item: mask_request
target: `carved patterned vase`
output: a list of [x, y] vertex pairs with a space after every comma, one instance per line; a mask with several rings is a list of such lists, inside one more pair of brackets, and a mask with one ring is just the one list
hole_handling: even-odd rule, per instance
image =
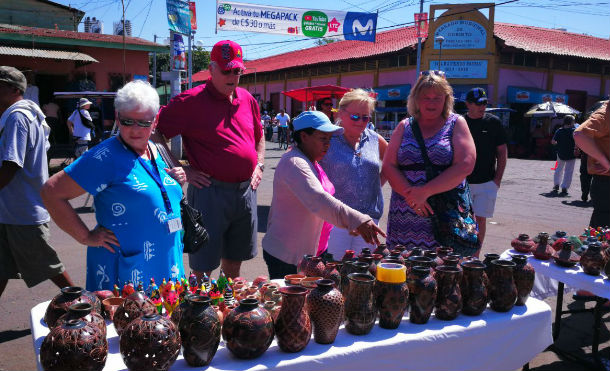
[[543, 260], [548, 260], [552, 257], [555, 250], [548, 244], [549, 234], [545, 232], [538, 233], [538, 239], [539, 241], [536, 247], [532, 251], [532, 253], [536, 259]]
[[386, 244], [379, 244], [373, 252], [373, 254], [380, 254], [384, 257], [386, 257], [390, 254], [390, 250], [388, 248]]
[[186, 296], [185, 297], [183, 301], [173, 310], [171, 314], [170, 319], [178, 329], [180, 321], [180, 320], [184, 311], [189, 306], [188, 297], [192, 296], [194, 294], [189, 293], [184, 295]]
[[363, 255], [358, 258], [358, 262], [363, 262], [368, 264], [368, 272], [374, 277], [376, 276], [377, 264], [376, 266], [375, 261], [373, 255]]
[[480, 315], [486, 308], [488, 301], [488, 279], [485, 271], [486, 265], [480, 261], [473, 260], [461, 262], [463, 273], [460, 286], [463, 302], [462, 313], [472, 316]]
[[344, 262], [344, 264], [341, 273], [341, 285], [340, 289], [345, 298], [349, 287], [350, 281], [348, 277], [350, 273], [362, 273], [370, 275], [369, 270], [369, 264], [364, 262]]
[[580, 256], [573, 251], [572, 248], [573, 247], [572, 243], [566, 240], [561, 246], [561, 250], [553, 254], [553, 258], [555, 261], [555, 263], [563, 267], [572, 267], [576, 265], [580, 260]]
[[101, 315], [101, 302], [97, 297], [97, 296], [86, 290], [80, 287], [74, 286], [69, 286], [61, 289], [59, 294], [52, 299], [47, 308], [45, 313], [44, 320], [48, 327], [50, 328], [54, 327], [58, 318], [67, 312], [70, 305], [77, 303], [89, 303], [93, 306], [93, 310]]
[[285, 286], [279, 290], [282, 295], [282, 305], [276, 321], [274, 325], [278, 345], [282, 351], [291, 353], [298, 352], [304, 349], [310, 341], [312, 330], [311, 321], [306, 309], [306, 297], [309, 291], [306, 287], [294, 286]]
[[513, 239], [511, 242], [511, 246], [517, 251], [523, 253], [529, 253], [534, 249], [536, 245], [534, 241], [530, 238], [528, 234], [519, 234], [517, 238]]
[[262, 355], [269, 347], [274, 337], [274, 324], [270, 313], [265, 309], [261, 307], [256, 299], [242, 299], [238, 307], [231, 311], [225, 319], [222, 328], [222, 335], [227, 347], [236, 358], [249, 359], [256, 358]]
[[377, 273], [377, 279], [374, 284], [373, 290], [375, 305], [379, 314], [379, 326], [388, 329], [395, 329], [400, 325], [403, 315], [407, 311], [409, 303], [409, 292], [406, 281], [406, 268], [404, 265], [391, 263], [382, 263], [378, 266]]
[[325, 266], [323, 262], [321, 257], [313, 256], [303, 264], [303, 271], [302, 273], [309, 277], [321, 277], [324, 272]]
[[337, 264], [336, 263], [328, 262], [330, 263], [326, 263], [326, 264], [322, 277], [326, 279], [329, 279], [333, 281], [337, 290], [340, 286], [341, 280], [341, 276], [337, 268]]
[[67, 313], [61, 316], [56, 322], [56, 326], [60, 326], [70, 320], [77, 319], [83, 320], [86, 323], [91, 324], [98, 327], [101, 331], [104, 337], [106, 337], [107, 330], [105, 321], [101, 314], [93, 311], [93, 306], [89, 303], [75, 303], [70, 306]]
[[147, 370], [163, 371], [168, 370], [178, 357], [181, 346], [181, 338], [178, 330], [171, 320], [163, 317], [156, 313], [145, 314], [135, 319], [129, 323], [120, 336], [119, 345], [121, 355], [125, 364], [130, 371], [149, 371]]
[[516, 265], [515, 263], [511, 261], [498, 259], [491, 262], [494, 267], [491, 271], [490, 282], [492, 289], [490, 292], [490, 305], [493, 310], [499, 312], [506, 312], [512, 309], [517, 299], [517, 288], [514, 281], [513, 272]]
[[409, 292], [409, 301], [410, 309], [409, 318], [410, 322], [417, 324], [424, 324], [428, 322], [433, 310], [437, 293], [437, 282], [431, 273], [430, 275], [431, 268], [422, 266], [415, 266], [410, 269], [407, 281]]
[[580, 260], [580, 264], [584, 272], [584, 273], [595, 276], [600, 275], [604, 266], [606, 262], [606, 258], [601, 249], [601, 242], [594, 242], [589, 244], [587, 249], [585, 251], [581, 256]]
[[423, 256], [411, 256], [407, 259], [406, 263], [407, 269], [407, 274], [409, 274], [411, 268], [415, 266], [421, 266], [429, 268], [432, 268], [433, 264], [433, 262], [431, 258]]
[[400, 250], [396, 249], [390, 251], [390, 254], [385, 258], [388, 259], [396, 260], [401, 264], [405, 264], [405, 259]]
[[121, 335], [124, 329], [128, 326], [130, 322], [144, 315], [157, 313], [156, 307], [149, 298], [142, 293], [137, 291], [127, 297], [115, 312], [113, 319], [113, 323], [118, 334]]
[[183, 348], [183, 355], [187, 363], [193, 367], [199, 367], [208, 365], [214, 356], [220, 343], [221, 327], [220, 319], [211, 305], [211, 299], [206, 296], [193, 295], [188, 297], [186, 301], [188, 304], [182, 313], [179, 325], [179, 330]]
[[461, 279], [461, 272], [457, 267], [444, 265], [442, 266], [437, 266], [435, 270], [435, 277], [437, 281], [438, 291], [435, 303], [435, 317], [442, 320], [451, 320], [455, 319], [462, 308], [462, 297], [459, 284]]
[[304, 254], [302, 258], [297, 264], [297, 273], [304, 274], [305, 266], [306, 266], [308, 262], [314, 256], [310, 254]]
[[40, 360], [42, 367], [45, 371], [71, 371], [75, 370], [92, 371], [99, 371], [103, 369], [106, 362], [108, 351], [108, 342], [100, 329], [96, 326], [86, 323], [79, 319], [71, 319], [58, 326], [54, 327], [43, 341], [40, 350]]
[[364, 335], [369, 333], [372, 329], [375, 323], [377, 311], [374, 305], [373, 296], [373, 284], [376, 278], [364, 273], [351, 273], [348, 277], [350, 281], [348, 291], [345, 297], [345, 312], [346, 322], [345, 327], [348, 332], [355, 335]]
[[532, 265], [528, 263], [528, 259], [526, 255], [517, 254], [512, 256], [512, 260], [516, 265], [513, 272], [514, 281], [517, 288], [517, 300], [515, 305], [520, 306], [524, 306], [534, 285], [535, 277], [535, 271]]
[[317, 287], [308, 294], [306, 301], [313, 329], [315, 343], [323, 344], [329, 344], [334, 342], [341, 324], [344, 318], [344, 298], [340, 291], [336, 289], [332, 280], [325, 279], [317, 281]]

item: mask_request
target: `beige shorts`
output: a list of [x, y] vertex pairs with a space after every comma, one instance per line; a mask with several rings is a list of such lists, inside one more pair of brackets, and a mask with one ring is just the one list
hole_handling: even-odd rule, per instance
[[493, 180], [488, 182], [479, 184], [469, 184], [471, 195], [473, 202], [473, 211], [475, 216], [487, 218], [493, 217], [497, 195], [499, 189]]
[[64, 272], [65, 268], [59, 259], [56, 252], [49, 244], [49, 239], [50, 233], [48, 223], [38, 225], [16, 225], [0, 224], [0, 280], [15, 279], [23, 279], [28, 287], [32, 287], [48, 279], [56, 276]]

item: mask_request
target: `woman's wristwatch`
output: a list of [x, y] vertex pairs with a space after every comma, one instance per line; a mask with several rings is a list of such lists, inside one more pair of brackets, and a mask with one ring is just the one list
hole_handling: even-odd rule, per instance
[[265, 169], [265, 167], [264, 163], [260, 162], [258, 162], [257, 164], [257, 168], [258, 166], [263, 173]]

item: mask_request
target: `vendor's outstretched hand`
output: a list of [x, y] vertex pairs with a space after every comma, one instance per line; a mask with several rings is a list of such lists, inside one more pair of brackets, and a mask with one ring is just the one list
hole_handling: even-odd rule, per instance
[[363, 238], [366, 243], [379, 245], [380, 243], [377, 237], [378, 234], [386, 238], [386, 234], [371, 220], [361, 224], [356, 230], [361, 237]]
[[95, 229], [91, 230], [84, 241], [80, 241], [85, 245], [95, 247], [101, 247], [105, 248], [112, 253], [115, 253], [114, 249], [109, 245], [112, 244], [116, 246], [120, 246], [117, 238], [114, 233], [110, 230], [102, 226], [97, 226]]

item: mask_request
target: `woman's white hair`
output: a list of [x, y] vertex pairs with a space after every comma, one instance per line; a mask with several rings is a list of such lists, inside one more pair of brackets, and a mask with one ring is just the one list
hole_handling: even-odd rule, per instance
[[117, 92], [114, 103], [116, 113], [117, 112], [152, 112], [156, 114], [160, 107], [160, 102], [158, 93], [148, 82], [140, 80], [135, 80], [126, 84], [120, 89]]

